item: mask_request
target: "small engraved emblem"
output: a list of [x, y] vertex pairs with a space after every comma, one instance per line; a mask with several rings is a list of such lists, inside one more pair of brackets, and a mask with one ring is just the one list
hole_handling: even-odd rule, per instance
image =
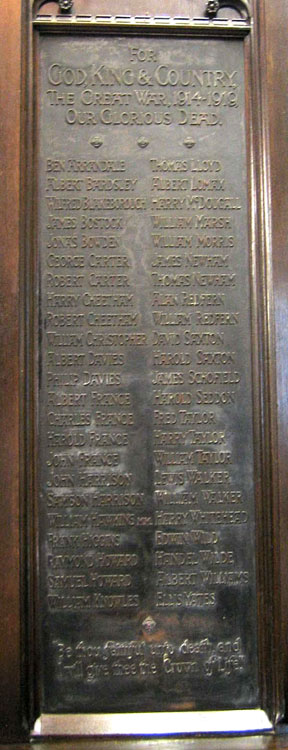
[[146, 148], [149, 144], [149, 140], [144, 137], [140, 137], [137, 142], [138, 146], [141, 148]]
[[91, 145], [95, 148], [99, 148], [103, 144], [103, 140], [99, 137], [97, 136], [93, 136], [90, 141]]
[[145, 631], [150, 634], [151, 633], [155, 630], [156, 626], [156, 622], [154, 620], [151, 615], [148, 615], [142, 623], [142, 626]]
[[59, 4], [59, 8], [61, 12], [70, 12], [73, 6], [73, 0], [58, 0]]
[[187, 137], [184, 142], [184, 144], [187, 148], [191, 148], [195, 145], [195, 141], [190, 137]]

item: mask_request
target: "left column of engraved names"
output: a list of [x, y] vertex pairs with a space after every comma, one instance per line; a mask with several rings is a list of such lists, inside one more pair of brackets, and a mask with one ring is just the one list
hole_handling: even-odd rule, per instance
[[139, 581], [142, 575], [141, 530], [134, 528], [150, 522], [145, 510], [145, 480], [136, 477], [130, 450], [132, 443], [137, 445], [137, 428], [131, 383], [132, 377], [130, 363], [134, 350], [145, 349], [146, 335], [141, 329], [141, 316], [136, 297], [133, 276], [133, 255], [125, 245], [126, 214], [142, 213], [147, 201], [137, 194], [137, 179], [129, 178], [125, 160], [107, 159], [101, 153], [101, 158], [47, 158], [45, 164], [46, 175], [45, 190], [46, 213], [41, 252], [41, 298], [43, 339], [41, 344], [42, 394], [40, 399], [41, 441], [40, 468], [43, 506], [46, 528], [47, 601], [49, 610], [135, 610], [139, 605]]

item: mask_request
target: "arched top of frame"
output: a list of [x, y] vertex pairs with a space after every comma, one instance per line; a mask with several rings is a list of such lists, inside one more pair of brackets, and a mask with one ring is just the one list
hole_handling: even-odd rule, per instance
[[[132, 15], [124, 15], [97, 14], [97, 0], [95, 0], [95, 15], [91, 15], [91, 3], [89, 3], [89, 13], [85, 14], [85, 2], [79, 3], [75, 0], [32, 0], [32, 16], [35, 24], [39, 27], [52, 26], [60, 28], [66, 26], [71, 28], [77, 26], [78, 30], [87, 30], [93, 28], [109, 30], [116, 26], [124, 31], [143, 28], [153, 32], [169, 31], [179, 33], [187, 31], [193, 35], [201, 35], [207, 32], [207, 36], [235, 35], [244, 36], [251, 30], [251, 12], [249, 0], [203, 0], [203, 8], [197, 17], [190, 16], [172, 17], [168, 15], [150, 16], [146, 14]], [[224, 18], [222, 13], [218, 18], [218, 12], [225, 7], [238, 12], [240, 18]]]
[[[250, 21], [251, 17], [251, 13], [250, 6], [248, 0], [208, 0], [206, 7], [206, 15], [210, 18], [215, 18], [219, 10], [224, 7], [229, 7], [235, 9], [239, 12], [240, 16], [245, 18]], [[65, 2], [65, 0], [61, 0], [59, 1]], [[68, 3], [71, 0], [67, 0]]]

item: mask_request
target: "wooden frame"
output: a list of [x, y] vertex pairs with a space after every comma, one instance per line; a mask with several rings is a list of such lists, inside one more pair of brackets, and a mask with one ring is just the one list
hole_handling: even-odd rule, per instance
[[[31, 65], [27, 7], [23, 9], [23, 21], [19, 4], [15, 0], [2, 26], [5, 33], [6, 47], [11, 56], [3, 54], [1, 70], [6, 97], [2, 99], [4, 105], [2, 143], [7, 189], [2, 191], [1, 210], [1, 226], [8, 231], [3, 244], [2, 276], [3, 320], [1, 327], [1, 355], [2, 359], [1, 414], [5, 450], [1, 451], [2, 520], [1, 529], [1, 556], [2, 560], [1, 601], [2, 618], [0, 626], [1, 644], [0, 661], [1, 729], [4, 741], [28, 739], [28, 690], [31, 659], [25, 659], [27, 639], [31, 641], [27, 611], [27, 574], [32, 568], [25, 529], [30, 526], [27, 516], [27, 501], [33, 482], [30, 451], [26, 452], [27, 441], [26, 428], [33, 423], [33, 414], [29, 412], [23, 363], [31, 359], [30, 341], [25, 332], [25, 314], [30, 275], [25, 274], [24, 240], [30, 233], [28, 213], [20, 214], [19, 197], [29, 182], [29, 161], [24, 157], [32, 149], [31, 134], [25, 128], [26, 103], [31, 104], [31, 92], [26, 89], [27, 75]], [[272, 8], [268, 0], [254, 0], [253, 72], [251, 99], [254, 116], [253, 151], [255, 156], [254, 183], [259, 199], [258, 237], [265, 250], [262, 271], [263, 280], [268, 275], [271, 294], [264, 304], [263, 319], [269, 334], [263, 354], [264, 369], [269, 398], [264, 406], [266, 427], [271, 436], [268, 444], [266, 432], [263, 443], [273, 447], [265, 459], [266, 475], [262, 479], [264, 485], [271, 488], [276, 498], [279, 486], [280, 506], [274, 503], [272, 514], [268, 513], [263, 528], [270, 527], [273, 539], [277, 540], [273, 553], [274, 565], [267, 556], [266, 581], [270, 581], [270, 590], [275, 592], [263, 633], [270, 631], [272, 606], [275, 623], [275, 640], [269, 647], [268, 661], [271, 667], [268, 672], [275, 684], [266, 684], [267, 697], [273, 694], [279, 715], [284, 695], [281, 687], [287, 668], [287, 650], [284, 645], [288, 608], [285, 580], [287, 569], [285, 489], [287, 485], [287, 442], [284, 435], [287, 422], [287, 388], [285, 380], [287, 361], [285, 342], [285, 319], [287, 299], [285, 243], [287, 226], [287, 194], [285, 190], [285, 161], [287, 157], [287, 139], [285, 129], [285, 75], [287, 67], [285, 40], [288, 16], [283, 0], [275, 0]], [[274, 299], [277, 396], [278, 409], [276, 409], [275, 362], [270, 356], [274, 349], [273, 316], [273, 295]], [[25, 166], [20, 179], [20, 113], [22, 109], [22, 160]], [[143, 3], [143, 14], [150, 3]], [[22, 56], [22, 80], [19, 74]]]

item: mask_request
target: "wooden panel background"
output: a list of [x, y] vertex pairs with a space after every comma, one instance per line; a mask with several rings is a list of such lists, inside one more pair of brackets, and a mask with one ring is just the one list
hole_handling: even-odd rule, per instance
[[[23, 437], [23, 322], [21, 318], [23, 307], [21, 294], [23, 261], [20, 237], [20, 115], [25, 101], [21, 84], [21, 37], [25, 49], [25, 25], [29, 16], [28, 2], [23, 7], [20, 0], [1, 1], [0, 115], [1, 128], [0, 141], [1, 175], [0, 210], [1, 254], [0, 287], [0, 411], [1, 437], [0, 460], [0, 544], [1, 566], [0, 589], [0, 742], [20, 742], [27, 738], [26, 703], [25, 653], [22, 634], [26, 616], [23, 606], [23, 577], [21, 571], [20, 541], [23, 527], [23, 475], [21, 453]], [[280, 508], [280, 548], [274, 548], [275, 559], [280, 560], [281, 607], [278, 616], [282, 636], [278, 648], [280, 653], [288, 705], [288, 649], [287, 645], [288, 615], [288, 504], [287, 500], [288, 484], [288, 319], [288, 195], [287, 186], [288, 164], [288, 100], [287, 91], [288, 69], [288, 0], [254, 0], [254, 13], [260, 29], [259, 54], [263, 111], [264, 155], [266, 161], [268, 184], [270, 174], [271, 194], [266, 190], [264, 210], [268, 240], [270, 237], [275, 309], [277, 396], [273, 409], [278, 421], [278, 446], [274, 445], [274, 477], [279, 486]], [[96, 0], [76, 0], [79, 12], [187, 15], [196, 15], [204, 4], [199, 0]], [[228, 741], [220, 747], [242, 748], [241, 741]], [[258, 747], [271, 749], [274, 741], [262, 738]], [[280, 748], [288, 747], [288, 741], [283, 736], [276, 743]], [[218, 750], [219, 742], [206, 740], [204, 745]], [[116, 747], [116, 743], [102, 742], [101, 747]], [[144, 748], [145, 743], [133, 742], [133, 748]], [[247, 740], [247, 746], [256, 749], [256, 744]], [[91, 748], [91, 743], [86, 742], [79, 747]], [[179, 739], [172, 747], [182, 747]]]
[[1, 165], [0, 217], [1, 249], [0, 291], [1, 318], [0, 323], [0, 413], [1, 435], [0, 466], [0, 490], [1, 494], [0, 537], [1, 572], [0, 583], [0, 707], [0, 734], [6, 739], [17, 739], [22, 734], [20, 667], [20, 598], [19, 549], [19, 465], [19, 265], [19, 201], [20, 179], [20, 69], [21, 47], [21, 9], [20, 0], [12, 0], [8, 3], [4, 0], [1, 5], [1, 56], [0, 65], [1, 115], [0, 151]]

